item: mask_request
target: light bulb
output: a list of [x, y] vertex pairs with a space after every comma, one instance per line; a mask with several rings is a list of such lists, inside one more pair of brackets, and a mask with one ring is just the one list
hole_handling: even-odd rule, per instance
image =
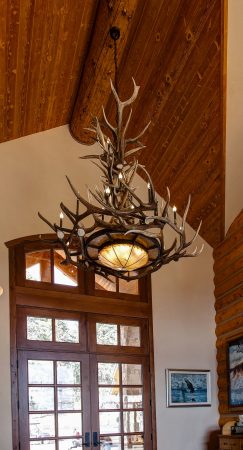
[[63, 219], [64, 217], [64, 215], [62, 211], [60, 214], [60, 219]]
[[177, 207], [174, 205], [172, 209], [174, 213], [175, 212], [177, 211]]
[[122, 172], [119, 172], [118, 178], [121, 180], [122, 178], [123, 180], [123, 176]]
[[111, 192], [110, 188], [108, 185], [105, 189], [105, 192], [108, 196]]

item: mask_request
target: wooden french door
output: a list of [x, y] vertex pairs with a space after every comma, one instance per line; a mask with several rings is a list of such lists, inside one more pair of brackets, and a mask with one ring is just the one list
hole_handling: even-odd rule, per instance
[[[63, 312], [26, 309], [21, 309], [19, 316], [20, 320], [20, 331], [18, 341], [23, 348], [18, 350], [19, 421], [20, 435], [20, 449], [25, 450], [70, 450], [76, 448], [96, 450], [148, 450], [152, 449], [151, 431], [149, 359], [144, 353], [146, 349], [146, 335], [143, 321], [92, 315], [70, 314]], [[58, 329], [61, 325], [61, 338]], [[76, 321], [80, 327], [76, 328]]]
[[61, 353], [29, 351], [19, 351], [19, 396], [20, 438], [21, 448], [31, 450], [57, 450], [66, 450], [74, 447], [74, 441], [77, 447], [84, 441], [85, 434], [90, 428], [90, 401], [89, 366], [88, 355], [82, 355], [70, 353]]

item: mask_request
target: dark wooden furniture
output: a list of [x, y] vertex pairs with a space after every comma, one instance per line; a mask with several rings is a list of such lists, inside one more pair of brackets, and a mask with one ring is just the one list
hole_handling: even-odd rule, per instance
[[243, 448], [243, 435], [232, 435], [228, 436], [224, 435], [225, 436], [221, 435], [219, 437], [219, 450], [242, 450]]

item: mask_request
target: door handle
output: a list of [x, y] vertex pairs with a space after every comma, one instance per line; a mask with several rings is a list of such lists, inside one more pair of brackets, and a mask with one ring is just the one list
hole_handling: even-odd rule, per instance
[[83, 445], [87, 448], [90, 447], [90, 434], [91, 433], [87, 432], [85, 434], [85, 441]]
[[98, 432], [93, 432], [93, 445], [94, 447], [98, 447], [101, 443], [99, 440]]

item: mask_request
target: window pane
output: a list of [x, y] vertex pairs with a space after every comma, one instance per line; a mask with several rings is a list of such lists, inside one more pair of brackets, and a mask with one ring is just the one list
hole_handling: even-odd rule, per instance
[[99, 388], [99, 409], [119, 409], [120, 407], [120, 388], [116, 387], [112, 387], [114, 388]]
[[55, 441], [53, 440], [39, 440], [41, 441], [36, 441], [30, 442], [30, 450], [56, 450]]
[[141, 435], [127, 435], [129, 436], [124, 436], [124, 450], [136, 449], [137, 450], [144, 450], [144, 445], [143, 436]]
[[63, 387], [59, 387], [58, 390], [58, 409], [61, 410], [81, 410], [81, 389], [77, 387], [69, 387], [65, 388]]
[[113, 450], [111, 449], [117, 450], [121, 450], [121, 437], [119, 436], [115, 436], [111, 435], [113, 436], [104, 436], [100, 437], [101, 445], [100, 449], [103, 450]]
[[139, 364], [122, 364], [122, 384], [127, 385], [141, 385], [142, 383], [142, 366]]
[[115, 433], [119, 433], [120, 431], [120, 412], [100, 412], [99, 414], [100, 428], [100, 433], [102, 434]]
[[82, 414], [80, 413], [61, 413], [59, 414], [58, 415], [58, 436], [80, 436], [82, 433]]
[[54, 249], [54, 282], [55, 284], [59, 284], [73, 286], [77, 286], [77, 268], [74, 266], [70, 264], [62, 264], [65, 259], [65, 254], [63, 250], [56, 249], [55, 251]]
[[32, 411], [39, 411], [54, 410], [54, 388], [48, 387], [29, 387], [29, 410]]
[[102, 345], [117, 345], [118, 343], [117, 330], [117, 325], [104, 323], [96, 323], [96, 334], [97, 344]]
[[55, 319], [55, 334], [56, 334], [55, 338], [57, 342], [62, 342], [79, 343], [79, 322], [74, 320]]
[[119, 364], [115, 363], [98, 363], [98, 383], [101, 384], [119, 384]]
[[141, 346], [140, 337], [140, 327], [136, 326], [127, 326], [121, 325], [120, 328], [120, 334], [121, 346], [130, 346], [139, 347]]
[[29, 384], [52, 384], [54, 383], [53, 370], [53, 362], [51, 361], [33, 360], [29, 360], [28, 363], [28, 380]]
[[143, 412], [141, 411], [130, 411], [128, 412], [124, 412], [123, 414], [124, 428], [124, 432], [142, 432], [143, 430]]
[[80, 384], [80, 378], [81, 380], [80, 373], [80, 363], [78, 362], [62, 361], [58, 361], [57, 364], [57, 383], [60, 384]]
[[69, 450], [77, 448], [81, 448], [82, 446], [82, 437], [76, 437], [78, 438], [68, 439], [62, 439], [58, 441], [59, 445], [59, 450]]
[[43, 250], [39, 251], [31, 252], [25, 254], [26, 272], [26, 280], [39, 281], [47, 282], [51, 282], [51, 265], [50, 250]]
[[132, 295], [138, 295], [139, 293], [139, 289], [138, 280], [134, 280], [128, 281], [121, 279], [119, 279], [119, 291], [120, 293], [124, 293]]
[[116, 278], [113, 276], [109, 276], [109, 280], [104, 277], [98, 274], [95, 274], [95, 289], [100, 290], [102, 290], [112, 292], [116, 292]]
[[54, 415], [55, 414], [48, 414], [44, 413], [46, 414], [29, 414], [30, 439], [31, 438], [44, 438], [53, 437], [55, 436]]
[[52, 341], [52, 320], [51, 318], [39, 317], [34, 317], [28, 316], [27, 319], [27, 339], [30, 340], [51, 341]]
[[128, 388], [123, 388], [123, 408], [126, 409], [139, 409], [143, 407], [143, 389], [141, 388], [134, 388], [130, 387]]

